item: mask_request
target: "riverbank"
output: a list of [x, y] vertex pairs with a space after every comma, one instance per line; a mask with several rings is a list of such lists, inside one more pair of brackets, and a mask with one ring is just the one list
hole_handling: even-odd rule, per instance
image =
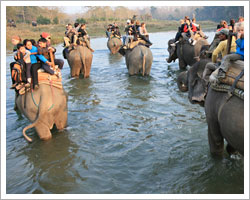
[[[53, 45], [58, 44], [63, 42], [64, 33], [66, 29], [64, 24], [52, 25], [39, 25], [36, 27], [34, 27], [30, 24], [17, 24], [17, 28], [9, 27], [6, 28], [6, 49], [11, 51], [13, 47], [11, 43], [11, 37], [14, 35], [19, 35], [23, 39], [33, 39], [37, 41], [39, 39], [42, 32], [47, 32], [51, 34], [52, 42]], [[179, 25], [179, 21], [150, 21], [146, 23], [147, 29], [149, 33], [158, 32], [173, 31], [177, 31]], [[87, 29], [88, 33], [92, 38], [99, 37], [106, 37], [105, 31], [107, 26], [110, 22], [100, 21], [102, 22], [95, 22], [87, 25]], [[213, 29], [216, 27], [217, 23], [210, 21], [201, 21], [200, 24], [203, 30], [209, 29]], [[125, 23], [122, 21], [117, 23], [120, 28], [121, 34], [124, 34]]]

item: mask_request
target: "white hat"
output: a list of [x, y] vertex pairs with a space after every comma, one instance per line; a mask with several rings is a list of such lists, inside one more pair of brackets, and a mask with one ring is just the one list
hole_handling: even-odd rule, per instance
[[132, 22], [128, 19], [127, 22], [128, 23]]

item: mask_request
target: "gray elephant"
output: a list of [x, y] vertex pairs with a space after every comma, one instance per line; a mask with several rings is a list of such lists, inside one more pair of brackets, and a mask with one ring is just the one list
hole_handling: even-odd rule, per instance
[[39, 89], [32, 91], [26, 92], [25, 94], [16, 96], [15, 102], [18, 109], [23, 115], [29, 119], [33, 123], [23, 128], [23, 134], [26, 139], [30, 142], [32, 142], [32, 139], [26, 135], [26, 131], [31, 128], [35, 127], [37, 133], [41, 140], [49, 140], [52, 136], [50, 131], [53, 127], [54, 123], [59, 131], [60, 130], [66, 127], [67, 123], [67, 114], [68, 116], [67, 107], [67, 95], [64, 90], [56, 87], [45, 84], [40, 84]]
[[[243, 155], [244, 155], [244, 100], [235, 95], [229, 96], [227, 90], [223, 90], [223, 92], [221, 88], [216, 89], [208, 86], [207, 82], [203, 78], [203, 72], [207, 63], [210, 62], [210, 59], [202, 59], [196, 63], [186, 72], [181, 72], [177, 80], [178, 87], [183, 91], [188, 91], [188, 98], [191, 103], [199, 103], [200, 105], [204, 105], [208, 127], [208, 137], [210, 149], [210, 152], [215, 155], [222, 155], [224, 150], [224, 138], [228, 143], [227, 148], [226, 148], [229, 154], [233, 153], [237, 151]], [[242, 61], [241, 63], [235, 63], [238, 65], [244, 65]]]
[[121, 48], [119, 51], [123, 56], [125, 56], [126, 63], [129, 74], [130, 75], [134, 75], [141, 74], [142, 76], [150, 74], [153, 58], [152, 52], [151, 52], [150, 48], [147, 47], [143, 45], [138, 45], [131, 49], [126, 49], [126, 50]]
[[111, 53], [112, 54], [116, 54], [118, 52], [122, 45], [122, 41], [119, 39], [115, 37], [111, 38], [110, 37], [107, 43], [107, 46]]
[[179, 41], [176, 45], [177, 46], [172, 46], [170, 45], [174, 43], [174, 39], [172, 39], [168, 41], [168, 47], [169, 57], [167, 60], [168, 63], [170, 63], [178, 58], [179, 60], [179, 69], [181, 70], [185, 70], [187, 65], [192, 65], [199, 60], [198, 56], [199, 56], [202, 46], [209, 46], [209, 44], [206, 39], [201, 38], [203, 39], [198, 40], [194, 46], [189, 43], [189, 41], [183, 39]]
[[83, 78], [87, 78], [89, 77], [92, 63], [93, 55], [90, 49], [85, 46], [79, 45], [78, 45], [73, 49], [69, 51], [66, 47], [63, 51], [63, 55], [65, 59], [67, 59], [69, 65], [71, 70], [71, 77], [79, 77], [80, 73], [81, 74], [85, 77]]

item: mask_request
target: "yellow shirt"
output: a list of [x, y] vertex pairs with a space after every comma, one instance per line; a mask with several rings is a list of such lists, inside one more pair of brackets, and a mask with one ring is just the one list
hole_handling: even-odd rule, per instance
[[[225, 41], [221, 41], [217, 47], [213, 52], [212, 57], [212, 62], [215, 63], [219, 53], [223, 54], [222, 55], [222, 59], [227, 53], [227, 48], [226, 50], [228, 40], [223, 40]], [[235, 37], [232, 37], [231, 50], [231, 52], [236, 52], [236, 42]]]

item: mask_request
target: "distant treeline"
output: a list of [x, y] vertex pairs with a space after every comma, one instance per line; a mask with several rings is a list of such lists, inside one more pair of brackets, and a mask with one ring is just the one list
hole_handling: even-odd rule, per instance
[[7, 20], [13, 20], [17, 23], [30, 23], [33, 21], [37, 21], [38, 24], [65, 24], [69, 22], [76, 22], [74, 21], [83, 22], [108, 21], [118, 21], [125, 20], [129, 18], [135, 17], [140, 20], [146, 21], [163, 20], [178, 20], [183, 18], [187, 15], [191, 18], [196, 17], [197, 21], [209, 20], [217, 22], [224, 20], [228, 21], [233, 18], [237, 20], [239, 16], [244, 16], [244, 6], [177, 6], [167, 6], [157, 7], [153, 6], [149, 7], [144, 7], [136, 9], [130, 9], [126, 7], [120, 6], [116, 7], [104, 6], [95, 6], [83, 7], [85, 11], [84, 13], [79, 13], [72, 15], [65, 14], [63, 10], [58, 7], [50, 7], [28, 6], [8, 6], [6, 8], [7, 16]]

